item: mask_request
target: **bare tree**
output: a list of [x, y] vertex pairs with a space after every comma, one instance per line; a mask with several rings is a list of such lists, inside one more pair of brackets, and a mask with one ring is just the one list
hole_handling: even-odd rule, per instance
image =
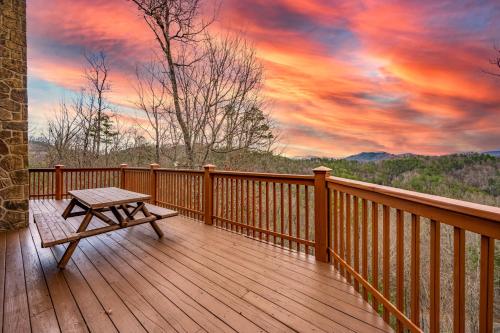
[[66, 158], [73, 155], [71, 151], [75, 149], [75, 139], [78, 135], [80, 130], [74, 109], [78, 108], [78, 100], [74, 101], [73, 105], [68, 106], [65, 100], [61, 100], [53, 118], [48, 121], [48, 131], [46, 135], [44, 135], [44, 139], [53, 149], [56, 154], [54, 163], [55, 162], [61, 163]]
[[217, 39], [207, 36], [202, 49], [203, 55], [195, 66], [184, 66], [179, 71], [179, 82], [181, 99], [183, 103], [186, 124], [189, 130], [195, 157], [196, 164], [204, 164], [211, 153], [230, 153], [238, 150], [249, 149], [264, 150], [269, 149], [276, 138], [273, 134], [274, 125], [269, 116], [263, 110], [267, 105], [262, 93], [263, 79], [263, 69], [255, 54], [255, 49], [241, 37], [229, 36]]
[[254, 49], [241, 38], [226, 37], [221, 40], [210, 37], [206, 29], [214, 19], [204, 22], [201, 15], [202, 1], [198, 0], [131, 0], [138, 6], [161, 48], [164, 78], [160, 79], [169, 95], [171, 105], [170, 121], [176, 123], [182, 136], [182, 141], [187, 167], [195, 167], [205, 162], [212, 152], [228, 152], [240, 149], [262, 148], [263, 142], [269, 143], [274, 140], [270, 118], [263, 111], [264, 104], [260, 93], [263, 79], [262, 68], [257, 60]]
[[163, 54], [167, 64], [166, 68], [169, 79], [169, 86], [173, 101], [173, 107], [176, 119], [182, 131], [185, 150], [189, 162], [189, 166], [194, 166], [194, 155], [193, 151], [192, 140], [181, 105], [178, 86], [178, 69], [190, 64], [177, 62], [174, 58], [175, 44], [181, 48], [186, 45], [198, 42], [199, 38], [207, 27], [212, 22], [204, 23], [200, 20], [201, 14], [201, 0], [132, 0], [143, 14], [144, 19], [154, 34]]
[[143, 66], [136, 68], [136, 77], [137, 81], [136, 88], [138, 99], [135, 105], [139, 109], [146, 115], [148, 122], [148, 126], [143, 128], [154, 144], [155, 148], [155, 162], [160, 164], [161, 149], [165, 142], [169, 125], [165, 122], [168, 118], [167, 112], [169, 112], [167, 108], [167, 95], [165, 85], [158, 78], [160, 74], [160, 68], [156, 62], [151, 62]]
[[92, 117], [93, 125], [92, 135], [94, 138], [93, 147], [93, 153], [97, 156], [99, 156], [101, 149], [102, 131], [103, 132], [102, 124], [106, 121], [105, 111], [109, 109], [105, 101], [105, 94], [111, 89], [108, 78], [109, 72], [109, 65], [105, 53], [101, 51], [96, 53], [85, 53], [85, 59], [87, 60], [88, 66], [85, 70], [85, 76], [88, 81], [89, 87], [89, 93], [90, 97], [88, 106], [89, 108], [90, 114], [93, 114], [95, 109], [95, 117]]

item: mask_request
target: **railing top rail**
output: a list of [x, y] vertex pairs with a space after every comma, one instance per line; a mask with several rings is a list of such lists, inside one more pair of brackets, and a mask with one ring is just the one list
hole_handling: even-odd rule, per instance
[[335, 184], [339, 184], [344, 186], [382, 194], [389, 196], [414, 202], [463, 214], [469, 215], [497, 222], [500, 222], [500, 208], [496, 207], [473, 203], [465, 201], [447, 198], [439, 196], [422, 193], [401, 189], [353, 180], [332, 176], [327, 179], [328, 182]]
[[300, 180], [311, 181], [311, 185], [314, 181], [314, 175], [307, 175], [287, 174], [265, 173], [242, 172], [234, 171], [221, 171], [217, 170], [217, 171], [210, 172], [214, 175], [227, 176], [245, 177], [252, 178], [276, 179]]
[[55, 171], [55, 168], [28, 168], [29, 172], [51, 172]]
[[[83, 168], [69, 167], [65, 167], [60, 170], [67, 171], [118, 171], [122, 169], [115, 167], [87, 167]], [[29, 168], [30, 173], [31, 172], [39, 172], [54, 171], [57, 169], [53, 168]]]
[[119, 171], [120, 169], [121, 168], [113, 167], [105, 167], [87, 168], [77, 168], [69, 167], [65, 167], [61, 170], [66, 171]]
[[170, 172], [189, 173], [199, 174], [203, 174], [204, 172], [203, 170], [185, 169], [181, 169], [163, 168], [157, 168], [156, 171]]

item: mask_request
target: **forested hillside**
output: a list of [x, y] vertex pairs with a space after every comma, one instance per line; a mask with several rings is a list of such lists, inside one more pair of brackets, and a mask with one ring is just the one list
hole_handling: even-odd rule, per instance
[[331, 168], [334, 176], [347, 178], [437, 195], [490, 205], [500, 206], [500, 158], [484, 154], [471, 153], [440, 156], [433, 157], [413, 155], [373, 162], [360, 162], [343, 159], [293, 159], [267, 154], [254, 154], [250, 157], [239, 156], [223, 162], [219, 166], [224, 168], [251, 171], [310, 174], [313, 168], [322, 165]]

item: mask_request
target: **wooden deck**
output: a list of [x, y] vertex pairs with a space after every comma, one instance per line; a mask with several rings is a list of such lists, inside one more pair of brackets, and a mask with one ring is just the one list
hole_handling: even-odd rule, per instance
[[[0, 325], [4, 332], [55, 332], [59, 331], [128, 332], [161, 331], [208, 332], [257, 332], [261, 331], [344, 332], [350, 331], [363, 332], [392, 331], [384, 322], [340, 276], [331, 265], [318, 263], [310, 258], [182, 217], [175, 217], [158, 223], [166, 236], [159, 241], [149, 225], [143, 225], [82, 240], [64, 271], [59, 271], [55, 265], [64, 252], [64, 244], [48, 249], [41, 248], [39, 236], [31, 220], [29, 229], [0, 234], [0, 282], [5, 285], [0, 289]], [[68, 201], [36, 200], [31, 202], [30, 211], [63, 211]], [[81, 217], [67, 220], [76, 225]]]

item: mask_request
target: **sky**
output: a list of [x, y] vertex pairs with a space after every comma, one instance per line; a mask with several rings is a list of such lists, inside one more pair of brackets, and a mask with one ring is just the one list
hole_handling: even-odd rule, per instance
[[[264, 93], [270, 102], [269, 112], [278, 125], [282, 136], [280, 149], [287, 156], [317, 156], [340, 157], [367, 151], [379, 151], [436, 155], [460, 152], [500, 149], [500, 78], [485, 74], [487, 70], [496, 71], [489, 62], [495, 55], [494, 44], [500, 48], [500, 1], [424, 0], [412, 1], [354, 0], [222, 0], [214, 31], [243, 33], [254, 45], [265, 69]], [[61, 99], [70, 96], [83, 86], [84, 51], [105, 51], [110, 60], [112, 93], [108, 97], [125, 120], [141, 115], [132, 105], [136, 94], [133, 83], [135, 66], [151, 59], [157, 45], [136, 7], [128, 0], [28, 0], [28, 89], [31, 132], [36, 133], [43, 130]]]

